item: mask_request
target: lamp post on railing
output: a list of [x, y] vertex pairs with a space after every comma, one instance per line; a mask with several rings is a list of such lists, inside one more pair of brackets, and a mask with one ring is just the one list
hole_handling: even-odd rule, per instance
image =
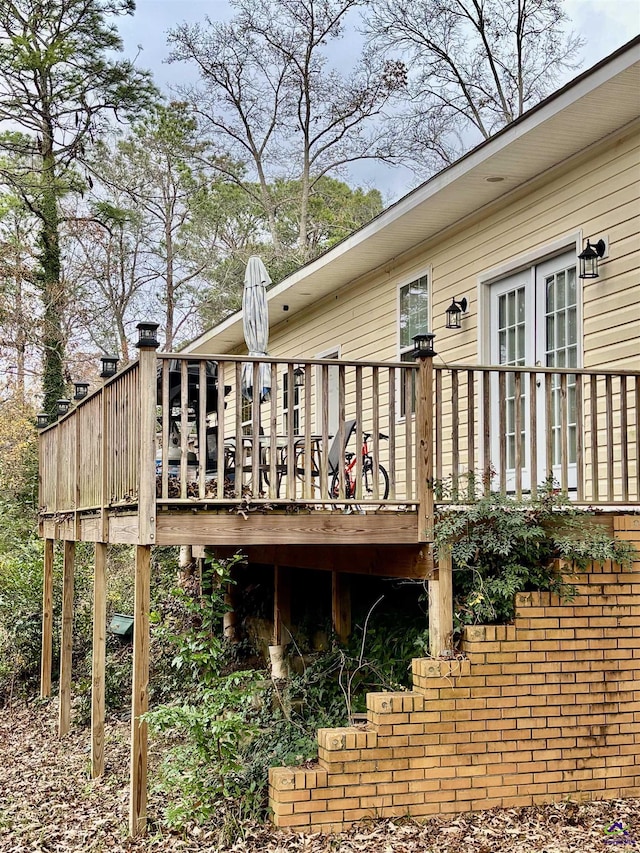
[[119, 358], [116, 356], [108, 356], [106, 355], [101, 357], [102, 368], [99, 376], [104, 379], [110, 378], [116, 375]]
[[434, 333], [426, 333], [413, 336], [414, 346], [412, 354], [418, 362], [418, 378], [416, 390], [416, 443], [417, 447], [416, 468], [418, 508], [418, 533], [420, 541], [433, 542], [434, 505], [433, 490], [433, 358], [436, 354], [433, 347]]
[[78, 381], [74, 383], [74, 395], [73, 399], [76, 403], [88, 396], [89, 382]]

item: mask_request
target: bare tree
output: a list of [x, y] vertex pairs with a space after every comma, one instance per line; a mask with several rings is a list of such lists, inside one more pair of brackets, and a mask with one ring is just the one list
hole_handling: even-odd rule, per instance
[[236, 17], [230, 23], [184, 24], [170, 32], [171, 59], [194, 62], [200, 73], [201, 85], [188, 95], [206, 128], [231, 157], [220, 157], [212, 164], [263, 207], [276, 254], [283, 252], [273, 187], [277, 178], [299, 182], [298, 250], [301, 261], [308, 259], [310, 252], [307, 224], [310, 200], [318, 180], [327, 175], [336, 175], [351, 162], [367, 159], [395, 162], [395, 150], [391, 134], [375, 121], [404, 83], [404, 68], [386, 60], [379, 64], [363, 54], [346, 73], [329, 66], [326, 46], [343, 38], [348, 14], [362, 3], [358, 0], [235, 0]]
[[153, 305], [154, 314], [161, 308], [164, 314], [165, 348], [171, 350], [176, 336], [196, 311], [206, 271], [216, 258], [217, 250], [216, 223], [208, 216], [213, 182], [209, 170], [202, 166], [208, 145], [200, 140], [196, 123], [185, 104], [173, 101], [170, 105], [155, 107], [145, 119], [133, 125], [131, 132], [111, 145], [101, 142], [92, 161], [94, 175], [100, 183], [99, 194], [106, 195], [117, 209], [126, 214], [124, 223], [130, 233], [133, 224], [138, 228], [137, 277], [149, 283], [147, 305]]
[[577, 66], [577, 56], [582, 44], [579, 38], [565, 30], [568, 19], [560, 0], [370, 0], [365, 28], [371, 48], [383, 57], [404, 62], [408, 75], [405, 108], [398, 118], [404, 129], [405, 155], [432, 169], [453, 161], [465, 150], [515, 119], [554, 89], [562, 73]]

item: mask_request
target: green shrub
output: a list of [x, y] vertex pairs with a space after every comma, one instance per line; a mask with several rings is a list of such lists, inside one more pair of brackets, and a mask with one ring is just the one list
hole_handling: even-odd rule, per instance
[[435, 527], [435, 542], [438, 551], [451, 550], [454, 574], [454, 616], [457, 630], [464, 624], [510, 622], [514, 616], [514, 597], [517, 592], [532, 590], [547, 590], [569, 598], [575, 591], [565, 577], [567, 564], [582, 570], [592, 561], [610, 560], [627, 567], [635, 551], [629, 543], [611, 538], [594, 520], [593, 513], [573, 507], [552, 485], [542, 489], [537, 498], [517, 500], [513, 497], [492, 493], [475, 500], [463, 508], [445, 509], [438, 514]]

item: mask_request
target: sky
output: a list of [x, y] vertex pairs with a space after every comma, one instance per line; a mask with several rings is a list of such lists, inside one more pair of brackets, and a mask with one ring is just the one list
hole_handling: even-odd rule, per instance
[[[192, 23], [204, 20], [207, 16], [213, 20], [228, 19], [234, 13], [227, 0], [136, 0], [136, 11], [134, 15], [120, 20], [119, 27], [128, 57], [138, 55], [137, 64], [152, 71], [157, 85], [169, 95], [173, 86], [196, 81], [195, 72], [185, 63], [167, 64], [168, 49], [165, 35], [170, 29], [185, 21]], [[585, 41], [581, 70], [585, 70], [632, 38], [640, 32], [640, 0], [563, 0], [564, 6], [572, 22], [573, 28]], [[348, 181], [369, 188], [375, 187], [381, 190], [387, 204], [412, 189], [419, 181], [407, 170], [367, 162], [353, 166]], [[575, 75], [570, 73], [562, 84]], [[354, 49], [349, 38], [350, 54]], [[341, 46], [346, 49], [346, 40]]]

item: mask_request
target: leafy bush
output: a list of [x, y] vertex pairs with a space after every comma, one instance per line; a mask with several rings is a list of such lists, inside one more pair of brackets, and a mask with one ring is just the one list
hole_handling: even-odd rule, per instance
[[42, 570], [43, 554], [41, 541], [38, 537], [34, 517], [16, 502], [0, 501], [0, 699], [7, 699], [14, 691], [35, 686], [39, 675], [41, 642]]
[[263, 817], [266, 813], [268, 767], [314, 761], [317, 756], [317, 728], [345, 725], [352, 710], [363, 709], [367, 690], [397, 689], [409, 681], [408, 662], [413, 654], [420, 652], [425, 639], [424, 623], [409, 626], [398, 620], [392, 625], [387, 614], [378, 619], [371, 608], [346, 649], [334, 644], [329, 651], [311, 653], [291, 644], [296, 669], [286, 681], [274, 682], [264, 670], [233, 670], [240, 665], [237, 648], [220, 639], [223, 613], [228, 609], [223, 595], [237, 557], [232, 561], [210, 561], [202, 586], [212, 590], [202, 597], [195, 583], [175, 589], [154, 617], [154, 642], [165, 647], [164, 660], [171, 658], [173, 672], [183, 680], [176, 699], [151, 711], [146, 717], [153, 731], [164, 736], [169, 747], [156, 785], [168, 798], [166, 817], [174, 827], [192, 819], [217, 823], [223, 835], [241, 819]]
[[454, 612], [456, 628], [473, 623], [502, 623], [511, 621], [514, 616], [514, 597], [517, 592], [532, 590], [547, 590], [569, 598], [575, 590], [564, 578], [567, 563], [582, 570], [592, 561], [610, 560], [627, 567], [635, 553], [630, 543], [613, 539], [594, 521], [592, 513], [573, 507], [551, 484], [540, 492], [537, 498], [519, 500], [499, 493], [492, 493], [475, 500], [464, 508], [443, 510], [438, 517], [434, 528], [437, 551], [450, 549], [453, 561], [454, 579]]

